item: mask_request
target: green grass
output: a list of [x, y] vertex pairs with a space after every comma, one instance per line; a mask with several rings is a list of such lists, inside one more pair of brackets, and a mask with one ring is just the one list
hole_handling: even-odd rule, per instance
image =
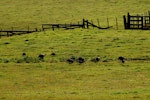
[[4, 82], [0, 84], [1, 86], [1, 98], [10, 99], [56, 99], [90, 99], [105, 99], [103, 100], [110, 99], [126, 99], [131, 100], [136, 98], [137, 99], [146, 99], [148, 100], [150, 91], [148, 87], [149, 87], [149, 70], [146, 61], [145, 63], [137, 62], [128, 63], [123, 65], [119, 63], [113, 62], [109, 62], [111, 63], [101, 63], [97, 64], [91, 63], [86, 63], [80, 66], [77, 64], [70, 65], [66, 63], [49, 63], [27, 64], [21, 64], [9, 63], [8, 65], [2, 64], [1, 71], [1, 81], [3, 81]]
[[[96, 22], [98, 17], [101, 21], [101, 25], [103, 26], [107, 25], [107, 16], [110, 20], [110, 25], [114, 26], [112, 29], [106, 30], [99, 30], [95, 28], [86, 29], [62, 30], [63, 29], [52, 31], [38, 32], [30, 34], [20, 35], [9, 37], [1, 37], [0, 40], [0, 100], [48, 100], [99, 100], [148, 100], [150, 97], [150, 67], [150, 60], [128, 60], [123, 64], [117, 60], [119, 56], [123, 56], [128, 59], [137, 58], [150, 58], [150, 48], [149, 44], [150, 42], [149, 31], [135, 30], [124, 30], [123, 27], [122, 15], [123, 15], [130, 11], [132, 14], [143, 13], [147, 12], [149, 5], [149, 1], [145, 0], [134, 0], [130, 1], [120, 0], [121, 1], [113, 0], [85, 0], [87, 1], [79, 0], [74, 1], [72, 0], [42, 0], [44, 1], [28, 0], [24, 1], [18, 0], [12, 1], [8, 0], [2, 1], [0, 1], [1, 23], [0, 21], [1, 28], [9, 29], [13, 26], [20, 29], [30, 25], [30, 28], [41, 27], [41, 23], [67, 23], [80, 21], [82, 18], [91, 19]], [[86, 58], [86, 62], [82, 64], [75, 63], [69, 64], [65, 61], [72, 56]], [[94, 63], [89, 60], [97, 56], [101, 56], [101, 61], [97, 63]], [[115, 18], [118, 17], [119, 30], [115, 29]], [[42, 53], [46, 55], [43, 61], [38, 59], [38, 55]], [[27, 57], [21, 56], [24, 51], [27, 55]], [[51, 56], [51, 53], [56, 53], [56, 56]], [[102, 62], [107, 60], [109, 62]]]
[[[65, 31], [63, 30], [53, 31], [49, 31], [31, 34], [29, 35], [24, 35], [6, 38], [2, 38], [0, 41], [1, 49], [0, 49], [3, 53], [1, 55], [2, 58], [8, 57], [13, 59], [22, 58], [22, 53], [25, 52], [30, 57], [37, 58], [39, 54], [44, 53], [42, 54], [46, 54], [45, 62], [46, 61], [50, 59], [54, 59], [58, 61], [59, 61], [64, 58], [68, 58], [72, 56], [78, 56], [76, 57], [82, 56], [88, 59], [93, 58], [91, 57], [99, 56], [103, 58], [117, 59], [119, 55], [120, 56], [124, 56], [128, 58], [138, 58], [148, 56], [149, 50], [149, 42], [150, 40], [149, 35], [149, 31], [121, 30], [102, 30], [92, 29], [90, 30], [79, 29], [75, 30], [69, 30]], [[50, 53], [56, 53], [56, 57], [52, 57]]]
[[[49, 31], [18, 36], [15, 36], [7, 38], [2, 38], [0, 41], [1, 48], [0, 51], [2, 52], [0, 56], [1, 60], [0, 74], [1, 80], [1, 95], [2, 99], [55, 99], [53, 100], [62, 99], [83, 99], [87, 100], [96, 99], [101, 99], [105, 100], [110, 99], [126, 99], [130, 100], [135, 99], [144, 99], [148, 100], [150, 91], [149, 86], [150, 82], [149, 81], [150, 74], [149, 73], [149, 61], [128, 61], [124, 64], [120, 63], [117, 59], [119, 56], [123, 56], [127, 58], [138, 58], [149, 57], [149, 42], [150, 40], [149, 35], [149, 31], [115, 30], [100, 30], [94, 29], [88, 30], [79, 29], [75, 30], [71, 30], [67, 31], [63, 30], [55, 31]], [[71, 57], [71, 56], [82, 57], [86, 58], [86, 62], [83, 64], [74, 63], [69, 65], [65, 60]], [[89, 60], [97, 56], [101, 57], [101, 63], [94, 63]], [[41, 53], [46, 54], [44, 62], [40, 62], [37, 57]], [[23, 52], [27, 53], [28, 59], [24, 61], [22, 55]], [[52, 52], [56, 53], [56, 56], [51, 56]], [[102, 62], [103, 60], [108, 60], [108, 62]], [[10, 44], [5, 44], [7, 42]]]
[[1, 14], [0, 18], [1, 20], [0, 24], [2, 28], [7, 28], [11, 29], [11, 27], [18, 28], [22, 28], [27, 29], [29, 24], [31, 29], [35, 28], [36, 27], [41, 28], [41, 24], [46, 23], [71, 23], [69, 22], [76, 23], [82, 20], [83, 18], [91, 20], [96, 23], [97, 22], [97, 18], [99, 19], [102, 26], [106, 24], [107, 22], [107, 17], [108, 17], [110, 21], [110, 25], [114, 26], [115, 24], [116, 16], [118, 19], [118, 23], [121, 29], [122, 27], [123, 29], [123, 23], [122, 25], [123, 20], [122, 16], [127, 14], [128, 11], [132, 14], [142, 14], [147, 13], [149, 6], [150, 1], [146, 0], [134, 0], [130, 1], [122, 0], [101, 0], [103, 1], [95, 0], [85, 0], [87, 1], [79, 0], [75, 0], [77, 1], [71, 0], [65, 0], [61, 1], [55, 0], [42, 0], [44, 1], [38, 0], [40, 1], [32, 0], [28, 0], [24, 1], [18, 0], [9, 1], [11, 0], [6, 0], [4, 1], [0, 1], [0, 10]]

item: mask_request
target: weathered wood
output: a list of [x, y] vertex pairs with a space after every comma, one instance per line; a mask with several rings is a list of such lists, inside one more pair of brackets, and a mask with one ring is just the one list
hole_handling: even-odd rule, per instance
[[124, 14], [123, 18], [124, 22], [124, 28], [127, 29], [128, 29], [128, 26], [126, 25], [128, 25], [126, 20], [126, 16]]
[[85, 21], [86, 23], [87, 28], [89, 28], [89, 26], [95, 27], [99, 29], [107, 29], [113, 27], [111, 26], [105, 27], [103, 28], [96, 25], [92, 23], [87, 20]]
[[118, 31], [118, 19], [116, 17], [116, 28]]
[[11, 33], [16, 32], [14, 33], [19, 32], [24, 33], [22, 32], [27, 33], [36, 32], [38, 31], [32, 30], [33, 31], [29, 30], [1, 30], [0, 32], [6, 32]]
[[128, 18], [127, 21], [128, 19], [127, 25], [128, 23], [127, 27], [128, 25], [128, 29], [130, 29], [130, 14], [128, 12]]
[[83, 24], [78, 24], [80, 23], [76, 24], [42, 24], [42, 30], [49, 29], [53, 28], [52, 29], [54, 30], [55, 28], [59, 28], [57, 29], [61, 28], [70, 29], [79, 28], [83, 28]]
[[71, 24], [73, 23], [67, 24], [42, 24], [42, 30], [44, 31], [46, 29], [51, 29], [51, 27], [54, 32], [55, 28], [59, 28], [57, 29], [61, 28], [68, 29], [81, 28], [87, 28], [88, 30], [89, 26], [92, 26], [93, 28], [96, 27], [99, 29], [106, 29], [110, 28], [109, 25], [109, 21], [106, 23], [108, 23], [108, 27], [104, 28], [101, 28], [98, 20], [98, 26], [93, 23], [93, 21], [89, 22], [88, 20], [83, 19], [82, 22], [83, 20], [82, 24], [79, 24], [79, 21], [78, 24]]
[[83, 19], [82, 26], [83, 24], [82, 28], [85, 28], [85, 19]]
[[107, 16], [107, 25], [109, 28], [109, 20]]
[[123, 17], [124, 21], [124, 25], [125, 29], [141, 29], [145, 28], [145, 25], [149, 23], [150, 23], [150, 15], [148, 16], [144, 16], [138, 15], [134, 16], [136, 15], [132, 16], [128, 13], [127, 15], [127, 20], [126, 22], [126, 18], [124, 15]]
[[143, 17], [140, 18], [142, 18], [141, 21], [142, 19], [141, 23], [142, 27], [140, 28], [143, 29]]
[[[0, 30], [0, 31], [1, 36], [5, 36], [9, 37], [10, 36], [23, 34], [35, 32], [39, 31], [37, 29], [33, 30], [14, 30], [12, 26], [12, 30]], [[7, 33], [5, 34], [1, 34], [2, 33]]]

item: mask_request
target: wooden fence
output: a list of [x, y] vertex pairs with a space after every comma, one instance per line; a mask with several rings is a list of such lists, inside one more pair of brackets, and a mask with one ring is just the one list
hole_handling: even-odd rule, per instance
[[[127, 29], [135, 29], [150, 30], [150, 11], [148, 11], [148, 14], [144, 15], [136, 15], [132, 16], [128, 13], [126, 17], [125, 15], [123, 16], [124, 22], [124, 28]], [[43, 31], [47, 29], [52, 29], [53, 31], [57, 28], [58, 29], [62, 28], [65, 29], [69, 29], [82, 28], [86, 28], [88, 29], [90, 27], [101, 29], [108, 29], [112, 27], [112, 26], [109, 25], [109, 21], [107, 17], [107, 27], [101, 27], [100, 24], [99, 19], [97, 19], [97, 24], [93, 23], [92, 19], [91, 21], [83, 19], [82, 18], [82, 22], [79, 23], [79, 22], [75, 24], [69, 23], [71, 24], [42, 24], [42, 29]], [[3, 36], [8, 36], [17, 35], [29, 33], [35, 32], [39, 32], [37, 28], [36, 28], [33, 30], [29, 30], [29, 26], [27, 30], [14, 30], [12, 27], [12, 30], [2, 30], [1, 28], [0, 33], [0, 37]], [[116, 27], [118, 30], [118, 25], [117, 18], [116, 19]], [[39, 30], [41, 30], [40, 28]]]
[[140, 15], [132, 16], [128, 13], [126, 17], [125, 15], [123, 16], [124, 22], [124, 28], [127, 29], [139, 29], [146, 30], [150, 30], [150, 11], [149, 11], [147, 16]]
[[47, 29], [52, 29], [54, 32], [55, 28], [60, 29], [60, 28], [69, 29], [82, 28], [89, 28], [91, 25], [91, 27], [95, 27], [99, 29], [107, 29], [113, 26], [109, 26], [109, 25], [108, 23], [108, 27], [100, 27], [99, 22], [99, 20], [96, 21], [98, 21], [98, 25], [94, 24], [93, 22], [89, 22], [88, 20], [83, 19], [80, 25], [79, 23], [76, 24], [42, 24], [42, 29], [43, 31]]
[[47, 29], [50, 29], [55, 30], [55, 28], [59, 28], [58, 29], [60, 28], [69, 29], [79, 28], [82, 27], [83, 29], [83, 24], [42, 24], [42, 29], [43, 31]]
[[12, 27], [12, 30], [2, 30], [1, 28], [0, 33], [0, 37], [3, 36], [9, 36], [18, 35], [25, 34], [29, 33], [38, 32], [38, 29], [36, 27], [35, 30], [28, 30], [30, 29], [24, 30], [14, 30]]
[[[87, 28], [92, 27], [95, 28], [93, 27], [100, 29], [107, 29], [112, 27], [110, 25], [109, 27], [109, 22], [107, 19], [108, 27], [101, 27], [99, 23], [99, 20], [97, 20], [98, 25], [94, 24], [92, 20], [90, 23], [90, 21], [83, 19], [82, 22], [79, 23], [79, 22], [75, 24], [69, 23], [71, 24], [42, 24], [42, 31], [49, 29], [52, 29], [53, 31], [57, 28], [58, 29], [62, 28], [65, 29], [70, 29], [81, 28], [85, 28], [89, 29]], [[14, 27], [11, 28], [13, 29], [4, 30], [4, 29], [2, 30], [1, 28], [0, 33], [0, 37], [3, 36], [9, 36], [18, 35], [30, 33], [37, 32], [39, 32], [37, 28], [33, 29], [35, 30], [30, 30], [28, 25], [28, 29], [24, 30], [14, 29]], [[40, 28], [39, 30], [41, 30]]]
[[94, 24], [93, 21], [89, 22], [88, 20], [83, 20], [84, 26], [84, 27], [89, 28], [90, 26], [94, 28], [95, 27], [99, 29], [108, 29], [112, 27], [113, 26], [109, 26], [109, 20], [108, 23], [107, 27], [101, 27], [99, 23], [99, 20], [96, 21], [98, 21], [98, 25]]

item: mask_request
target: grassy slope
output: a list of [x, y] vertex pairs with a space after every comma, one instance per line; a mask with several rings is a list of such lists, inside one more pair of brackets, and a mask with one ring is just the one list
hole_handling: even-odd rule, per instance
[[[34, 99], [32, 100], [41, 99], [86, 99], [102, 99], [106, 100], [111, 99], [118, 100], [122, 99], [126, 100], [139, 99], [146, 99], [150, 98], [150, 86], [149, 61], [128, 61], [127, 63], [123, 64], [117, 61], [117, 57], [121, 55], [130, 58], [138, 58], [149, 57], [150, 49], [149, 45], [150, 41], [149, 35], [149, 31], [115, 30], [99, 30], [90, 28], [91, 30], [78, 29], [74, 30], [62, 30], [41, 32], [28, 35], [14, 36], [9, 38], [3, 37], [0, 40], [0, 99], [5, 99], [7, 100], [12, 99], [25, 100]], [[4, 21], [1, 21], [1, 26], [6, 25], [5, 29], [12, 25], [20, 27], [26, 26], [28, 23], [33, 27], [38, 26], [39, 28], [41, 23], [52, 22], [62, 23], [81, 20], [83, 17], [86, 18], [96, 20], [97, 18], [105, 20], [110, 15], [111, 20], [111, 25], [115, 25], [113, 21], [117, 15], [119, 21], [120, 29], [122, 28], [122, 15], [130, 11], [134, 14], [139, 13], [143, 13], [148, 7], [149, 1], [145, 0], [133, 1], [128, 1], [122, 0], [118, 1], [110, 0], [105, 0], [101, 2], [97, 0], [88, 0], [84, 1], [78, 0], [75, 2], [71, 0], [52, 0], [54, 1], [45, 0], [37, 2], [36, 0], [25, 1], [17, 0], [10, 2], [10, 0], [3, 1], [0, 1], [1, 6], [0, 10], [2, 14], [0, 17]], [[22, 53], [25, 52], [30, 56], [37, 59], [38, 54], [42, 53], [46, 54], [45, 62], [37, 63], [15, 63], [18, 59], [22, 59]], [[71, 65], [61, 61], [63, 61], [73, 55], [86, 57], [87, 62], [81, 65], [75, 63]], [[112, 59], [112, 61], [108, 62], [93, 63], [89, 61], [92, 58], [98, 55], [103, 58], [101, 60]], [[58, 55], [54, 57], [49, 56], [53, 51]], [[3, 63], [7, 60], [11, 61], [8, 63]], [[17, 6], [15, 5], [25, 4], [27, 5]], [[130, 7], [125, 8], [127, 4]], [[106, 24], [104, 20], [102, 24]], [[68, 9], [69, 6], [73, 8]], [[3, 10], [8, 9], [7, 12]], [[11, 44], [4, 44], [7, 42]]]
[[[150, 90], [149, 89], [149, 76], [150, 78], [149, 69], [149, 61], [129, 61], [122, 65], [117, 59], [118, 56], [122, 55], [128, 58], [142, 58], [148, 56], [149, 58], [149, 42], [150, 40], [149, 35], [149, 31], [131, 31], [119, 30], [119, 33], [115, 30], [111, 30], [101, 31], [96, 29], [86, 30], [80, 30], [64, 31], [62, 30], [53, 32], [49, 31], [46, 32], [36, 33], [28, 35], [16, 36], [8, 38], [2, 38], [0, 42], [1, 48], [1, 58], [6, 59], [10, 58], [10, 63], [1, 63], [1, 71], [0, 75], [1, 79], [1, 97], [7, 99], [13, 98], [14, 99], [18, 99], [22, 98], [27, 99], [39, 99], [37, 98], [46, 99], [97, 99], [101, 98], [102, 99], [132, 99], [136, 98], [141, 99], [148, 99]], [[17, 64], [15, 59], [22, 59], [21, 52], [26, 52], [29, 56], [33, 57], [37, 57], [39, 53], [45, 53], [46, 55], [45, 62], [37, 63], [19, 63]], [[85, 57], [87, 61], [85, 64], [80, 65], [76, 63], [71, 65], [64, 62], [60, 62], [72, 56], [72, 55]], [[109, 59], [114, 60], [109, 62], [92, 63], [88, 60], [98, 55], [104, 60]], [[50, 55], [53, 51], [57, 54], [55, 57], [51, 57]], [[8, 41], [11, 44], [3, 44]], [[110, 38], [110, 31], [113, 34]], [[2, 62], [6, 62], [3, 59]], [[25, 41], [27, 39], [30, 41]]]

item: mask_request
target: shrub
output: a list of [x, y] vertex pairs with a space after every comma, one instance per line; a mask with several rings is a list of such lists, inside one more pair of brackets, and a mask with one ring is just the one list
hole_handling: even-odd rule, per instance
[[37, 63], [41, 61], [37, 58], [27, 56], [23, 58], [17, 60], [17, 63], [24, 63], [22, 62], [29, 63]]

